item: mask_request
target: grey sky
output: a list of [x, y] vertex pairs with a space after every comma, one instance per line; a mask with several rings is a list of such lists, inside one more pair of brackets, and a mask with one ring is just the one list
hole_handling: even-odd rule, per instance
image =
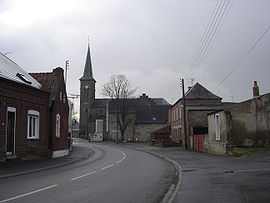
[[[68, 93], [79, 94], [79, 79], [83, 73], [87, 47], [87, 36], [90, 35], [90, 42], [94, 76], [97, 82], [96, 96], [102, 97], [101, 93], [102, 85], [109, 80], [110, 75], [121, 73], [126, 75], [134, 85], [139, 87], [138, 95], [144, 92], [151, 97], [164, 97], [171, 103], [176, 101], [180, 96], [180, 89], [179, 78], [185, 74], [188, 65], [199, 43], [217, 1], [213, 0], [99, 0], [38, 0], [0, 0], [0, 36], [1, 52], [11, 52], [8, 56], [28, 72], [48, 72], [58, 66], [64, 67], [65, 60], [70, 59], [70, 69], [68, 73]], [[257, 80], [262, 94], [270, 92], [269, 78], [270, 72], [270, 31], [265, 36], [254, 50], [231, 76], [216, 90], [217, 84], [229, 73], [262, 33], [270, 24], [270, 0], [234, 0], [228, 13], [205, 59], [193, 77], [199, 82], [218, 95], [223, 97], [225, 101], [241, 101], [252, 96], [251, 88], [253, 80]]]

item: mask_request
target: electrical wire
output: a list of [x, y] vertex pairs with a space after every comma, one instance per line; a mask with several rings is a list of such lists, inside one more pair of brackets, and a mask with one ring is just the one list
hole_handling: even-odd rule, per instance
[[228, 6], [230, 5], [231, 0], [222, 0], [218, 2], [217, 3], [213, 11], [203, 36], [199, 45], [190, 62], [187, 71], [184, 75], [186, 77], [190, 77], [192, 76], [194, 72], [198, 70], [210, 47], [211, 47], [213, 41], [224, 19], [224, 14], [226, 17], [231, 6], [230, 6], [228, 10]]
[[226, 75], [222, 81], [216, 86], [215, 90], [228, 78], [229, 78], [236, 69], [240, 67], [240, 65], [248, 56], [258, 44], [269, 30], [270, 28], [270, 26], [268, 26], [255, 42], [243, 56], [230, 72]]

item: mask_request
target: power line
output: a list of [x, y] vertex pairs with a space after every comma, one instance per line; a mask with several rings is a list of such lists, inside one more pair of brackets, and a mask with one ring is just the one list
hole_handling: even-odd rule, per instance
[[[217, 16], [217, 14], [220, 9], [220, 7], [223, 1], [221, 0], [222, 1], [217, 1], [216, 5], [209, 20], [203, 35], [199, 44], [190, 62], [188, 66], [189, 68], [189, 70], [187, 72], [191, 71], [194, 63], [196, 62], [200, 52], [201, 52], [201, 48], [202, 49], [209, 34], [210, 30], [212, 30], [213, 23], [215, 20]], [[187, 75], [188, 74], [185, 74], [185, 78]]]
[[231, 1], [232, 0], [220, 0], [222, 1], [218, 1], [214, 9], [203, 36], [202, 37], [201, 41], [189, 64], [187, 72], [186, 71], [185, 76], [191, 77], [194, 72], [198, 69], [206, 55], [208, 50], [214, 39], [218, 30], [219, 30], [221, 22], [222, 24], [224, 17], [224, 16], [226, 12]]
[[269, 25], [266, 29], [255, 42], [249, 49], [246, 53], [239, 61], [235, 66], [224, 78], [216, 87], [215, 90], [231, 75], [239, 66], [247, 57], [257, 45], [269, 30], [270, 28], [270, 27]]
[[199, 59], [194, 67], [192, 72], [191, 72], [189, 77], [191, 77], [194, 72], [199, 69], [200, 66], [207, 53], [207, 52], [211, 46], [213, 41], [216, 36], [216, 34], [220, 27], [220, 25], [224, 17], [224, 15], [227, 9], [230, 2], [230, 0], [228, 0], [224, 10], [223, 11], [216, 27], [215, 28], [213, 33], [210, 39], [208, 45], [207, 43], [206, 47], [201, 55], [200, 59]]

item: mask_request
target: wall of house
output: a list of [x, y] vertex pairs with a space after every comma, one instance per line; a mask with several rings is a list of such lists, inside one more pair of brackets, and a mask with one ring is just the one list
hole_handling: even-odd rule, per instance
[[155, 131], [166, 126], [166, 124], [136, 124], [135, 127], [135, 134], [134, 136], [135, 140], [142, 141], [150, 141], [150, 133], [153, 131]]
[[270, 94], [268, 94], [263, 96], [257, 97], [233, 106], [225, 111], [227, 112], [231, 122], [229, 124], [231, 129], [228, 136], [228, 140], [230, 145], [241, 146], [251, 146], [268, 144], [270, 141], [270, 132], [269, 127], [270, 113]]
[[[224, 111], [219, 111], [221, 112], [214, 113], [208, 116], [208, 136], [205, 137], [204, 148], [206, 152], [214, 154], [226, 154], [227, 150], [227, 122], [226, 115]], [[217, 114], [219, 115], [220, 127], [220, 140], [217, 140], [216, 137], [216, 132], [215, 115]]]
[[[48, 157], [48, 136], [49, 132], [48, 123], [48, 109], [49, 93], [44, 92], [24, 85], [14, 82], [3, 79], [0, 79], [0, 160], [6, 160], [6, 139], [7, 117], [7, 107], [16, 107], [16, 119], [15, 144], [15, 154], [18, 158], [25, 159], [29, 159], [39, 157]], [[28, 110], [35, 110], [40, 113], [39, 132], [39, 139], [28, 139], [27, 136], [27, 119]]]
[[[116, 140], [117, 132], [116, 118], [116, 114], [109, 114], [108, 125], [108, 136], [109, 140]], [[135, 118], [135, 114], [133, 114], [131, 115], [133, 122], [127, 128], [125, 134], [125, 140], [134, 140], [135, 130], [134, 124]], [[121, 138], [121, 133], [119, 128], [118, 130], [118, 140], [122, 139]]]
[[[69, 149], [69, 141], [70, 141], [68, 137], [68, 123], [69, 109], [66, 91], [66, 89], [63, 76], [63, 70], [61, 69], [54, 69], [55, 74], [57, 74], [57, 80], [58, 78], [57, 84], [53, 93], [52, 92], [54, 99], [54, 108], [52, 123], [53, 121], [52, 127], [53, 131], [52, 136], [53, 134], [53, 152], [57, 151], [65, 150], [67, 152], [63, 153], [62, 152], [60, 153], [66, 155], [66, 154]], [[56, 115], [60, 113], [60, 137], [56, 137]], [[57, 156], [53, 156], [57, 158], [59, 153], [56, 152]]]

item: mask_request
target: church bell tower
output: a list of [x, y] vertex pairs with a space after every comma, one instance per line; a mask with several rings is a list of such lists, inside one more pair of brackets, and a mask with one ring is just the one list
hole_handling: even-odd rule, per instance
[[92, 107], [95, 100], [95, 85], [96, 81], [93, 77], [92, 65], [90, 51], [90, 47], [88, 43], [88, 47], [85, 65], [83, 76], [80, 79], [80, 120], [79, 131], [80, 137], [83, 137], [89, 139], [90, 137], [94, 132], [94, 127], [95, 123], [92, 110]]

